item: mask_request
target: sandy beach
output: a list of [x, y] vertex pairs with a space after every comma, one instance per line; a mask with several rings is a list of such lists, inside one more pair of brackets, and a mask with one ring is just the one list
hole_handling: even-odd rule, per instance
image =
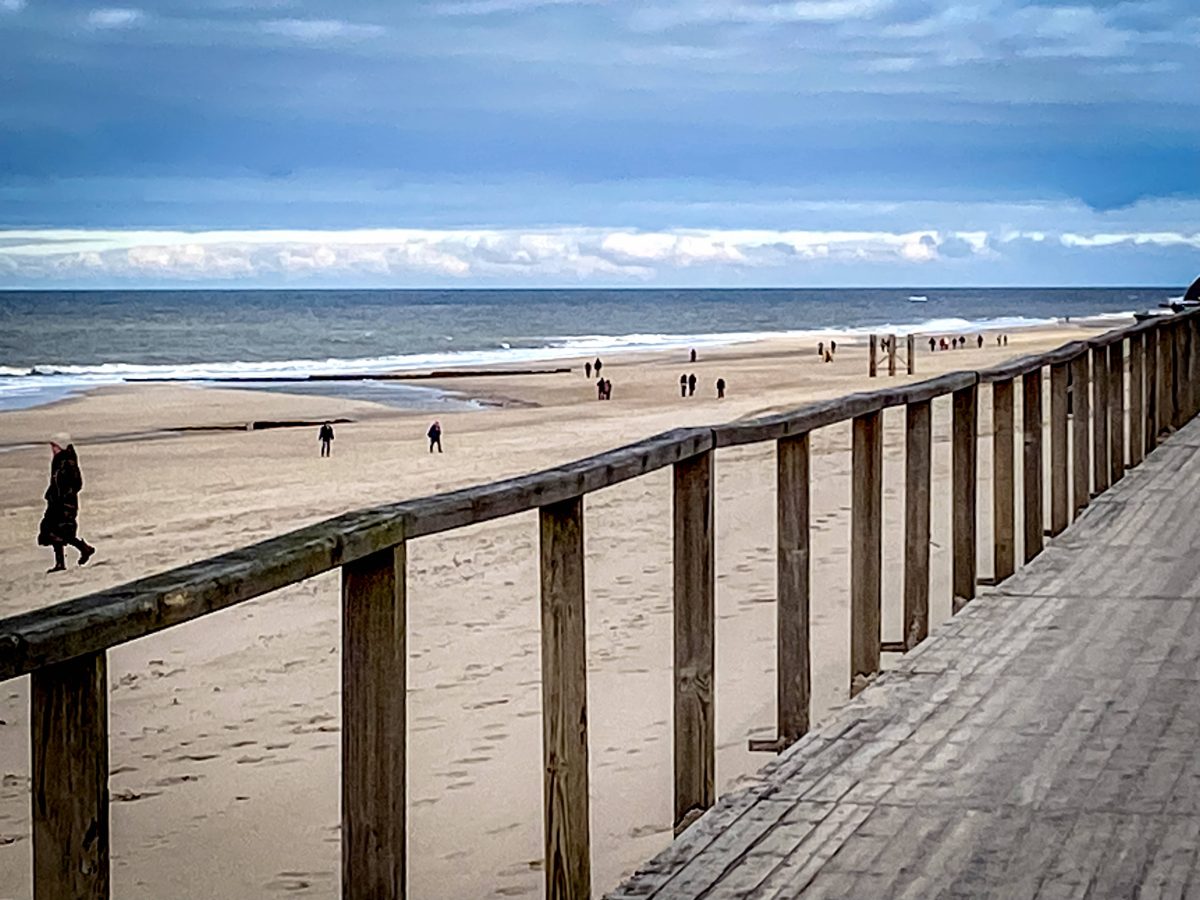
[[[748, 417], [907, 378], [868, 380], [865, 345], [840, 345], [835, 362], [821, 363], [813, 346], [777, 340], [705, 350], [694, 365], [679, 351], [604, 358], [614, 397], [601, 403], [578, 358], [570, 374], [455, 379], [435, 386], [508, 405], [442, 414], [444, 454], [428, 454], [424, 434], [432, 416], [352, 400], [172, 384], [111, 387], [53, 405], [0, 415], [0, 615], [10, 615], [124, 582], [351, 510], [544, 468], [673, 428]], [[113, 894], [136, 899], [338, 895], [339, 607], [337, 574], [333, 573], [110, 652]], [[536, 517], [528, 514], [409, 544], [409, 884], [412, 897], [538, 896], [541, 891], [541, 769]], [[593, 877], [598, 895], [669, 842], [671, 810], [671, 538], [669, 472], [664, 471], [591, 495], [586, 500]], [[720, 452], [717, 461], [717, 703], [719, 788], [722, 793], [768, 760], [747, 750], [747, 739], [774, 735], [774, 448], [764, 444]], [[846, 694], [848, 643], [849, 426], [838, 426], [813, 438], [814, 711], [819, 722]], [[0, 899], [30, 895], [28, 678], [0, 685]], [[61, 430], [73, 435], [84, 474], [80, 533], [99, 550], [87, 567], [47, 576], [52, 554], [35, 544], [50, 456], [43, 441]], [[885, 413], [885, 572], [884, 638], [899, 639], [903, 485], [902, 410]], [[1096, 330], [1074, 324], [1010, 332], [1005, 348], [986, 333], [984, 347], [934, 353], [918, 338], [918, 379], [1047, 349]], [[949, 615], [949, 497], [948, 399], [934, 404], [933, 623]], [[353, 419], [336, 427], [332, 459], [319, 458], [316, 429], [177, 431], [181, 427], [227, 428], [259, 419]], [[980, 443], [980, 574], [990, 574], [990, 451]], [[698, 375], [696, 397], [680, 399], [679, 375]], [[980, 394], [980, 433], [990, 432], [990, 395]], [[714, 397], [717, 377], [729, 383], [725, 400]]]

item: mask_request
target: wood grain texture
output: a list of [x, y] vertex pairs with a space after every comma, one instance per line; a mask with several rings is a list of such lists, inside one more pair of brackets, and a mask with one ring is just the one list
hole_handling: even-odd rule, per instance
[[931, 401], [919, 401], [906, 407], [905, 472], [905, 543], [903, 595], [904, 599], [904, 645], [911, 650], [928, 636], [929, 620], [931, 497], [931, 464], [932, 446]]
[[545, 506], [539, 511], [540, 545], [543, 747], [544, 777], [543, 791], [545, 892], [547, 900], [584, 900], [591, 896], [589, 777], [584, 521], [582, 497]]
[[1111, 472], [1109, 458], [1110, 445], [1108, 424], [1109, 418], [1108, 355], [1106, 346], [1092, 348], [1092, 441], [1093, 488], [1094, 494], [1103, 493], [1110, 486]]
[[1038, 370], [1026, 374], [1023, 378], [1023, 407], [1022, 428], [1024, 448], [1024, 557], [1026, 564], [1032, 560], [1042, 551], [1044, 543], [1043, 480], [1043, 461], [1042, 454], [1043, 432], [1042, 399], [1042, 372]]
[[713, 462], [709, 452], [675, 465], [673, 513], [674, 527], [674, 748], [675, 764], [674, 819], [677, 829], [697, 811], [707, 810], [715, 801], [715, 722], [714, 687], [715, 612]]
[[850, 688], [852, 695], [863, 689], [878, 673], [880, 664], [881, 618], [882, 518], [882, 416], [878, 412], [855, 418], [852, 427], [852, 469], [851, 532]]
[[1135, 467], [1141, 463], [1145, 452], [1145, 439], [1144, 435], [1145, 413], [1144, 335], [1134, 335], [1129, 340], [1129, 433], [1128, 437], [1129, 457], [1129, 467]]
[[810, 437], [805, 434], [778, 440], [777, 445], [777, 698], [778, 736], [781, 746], [789, 745], [808, 731], [810, 723], [811, 689], [810, 632]]
[[1144, 433], [1145, 454], [1149, 454], [1158, 444], [1159, 425], [1160, 393], [1159, 336], [1156, 329], [1145, 332], [1145, 387], [1146, 403]]
[[1072, 483], [1072, 508], [1076, 519], [1090, 502], [1090, 481], [1091, 477], [1090, 448], [1091, 444], [1090, 429], [1091, 418], [1090, 410], [1089, 361], [1086, 353], [1072, 361]]
[[1115, 341], [1108, 346], [1109, 361], [1108, 384], [1109, 391], [1110, 475], [1110, 483], [1115, 484], [1124, 476], [1125, 466], [1125, 383], [1124, 346], [1122, 341]]
[[400, 544], [343, 566], [342, 575], [342, 895], [345, 900], [390, 900], [406, 896], [406, 735], [405, 544]]
[[952, 494], [954, 507], [952, 513], [953, 562], [952, 567], [952, 610], [958, 613], [976, 594], [976, 558], [977, 438], [977, 386], [972, 386], [953, 393], [952, 434]]
[[1015, 570], [1016, 555], [1015, 530], [1014, 410], [1014, 393], [1012, 379], [992, 382], [993, 426], [993, 496], [994, 580], [999, 583], [1011, 576]]
[[108, 696], [106, 654], [100, 651], [38, 670], [31, 678], [30, 721], [32, 784], [33, 900], [107, 900], [110, 894]]
[[1050, 385], [1050, 451], [1051, 502], [1050, 531], [1052, 535], [1058, 535], [1066, 528], [1070, 520], [1069, 498], [1070, 492], [1070, 475], [1068, 453], [1068, 428], [1067, 395], [1068, 365], [1060, 363], [1051, 366]]

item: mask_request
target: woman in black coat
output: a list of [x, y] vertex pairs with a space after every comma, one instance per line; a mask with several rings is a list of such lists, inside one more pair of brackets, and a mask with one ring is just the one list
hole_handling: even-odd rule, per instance
[[55, 555], [55, 565], [49, 572], [60, 571], [66, 568], [64, 560], [64, 548], [68, 543], [79, 551], [79, 564], [84, 565], [96, 550], [77, 536], [78, 494], [82, 489], [83, 483], [76, 452], [72, 444], [63, 447], [51, 441], [52, 459], [51, 464], [50, 483], [44, 495], [47, 505], [40, 525], [38, 539], [39, 545], [52, 547]]

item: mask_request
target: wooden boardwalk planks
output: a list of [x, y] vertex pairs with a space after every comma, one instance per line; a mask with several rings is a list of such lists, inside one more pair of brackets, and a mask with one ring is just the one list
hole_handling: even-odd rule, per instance
[[1009, 896], [1186, 896], [1200, 876], [1200, 757], [1194, 750], [1200, 731], [1200, 536], [1192, 500], [1200, 489], [1200, 421], [1185, 426], [1100, 498], [1030, 565], [944, 623], [828, 723], [811, 731], [740, 791], [725, 798], [611, 897], [714, 898]]

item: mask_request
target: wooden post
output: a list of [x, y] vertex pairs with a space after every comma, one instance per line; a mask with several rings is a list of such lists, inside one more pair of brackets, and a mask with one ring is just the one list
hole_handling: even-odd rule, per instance
[[882, 424], [880, 411], [853, 418], [852, 446], [851, 627], [851, 696], [862, 690], [879, 671], [881, 646], [882, 488]]
[[896, 352], [897, 350], [895, 334], [889, 334], [887, 339], [888, 341], [888, 375], [893, 378], [896, 373]]
[[102, 650], [37, 670], [31, 674], [31, 695], [33, 900], [106, 900], [110, 895], [108, 701], [106, 655]]
[[788, 746], [808, 731], [810, 722], [811, 675], [810, 654], [810, 603], [809, 434], [781, 438], [777, 443], [777, 706], [779, 749]]
[[402, 543], [343, 566], [342, 571], [342, 867], [342, 895], [345, 900], [392, 899], [406, 896], [406, 726], [405, 547]]
[[1068, 428], [1067, 397], [1068, 364], [1061, 363], [1051, 365], [1050, 418], [1051, 461], [1051, 535], [1059, 535], [1070, 522], [1069, 499]]
[[1139, 465], [1143, 458], [1145, 446], [1144, 430], [1145, 422], [1144, 389], [1144, 344], [1143, 335], [1137, 334], [1129, 338], [1129, 464], [1131, 468]]
[[953, 392], [952, 459], [953, 536], [953, 588], [952, 609], [956, 614], [976, 595], [976, 563], [977, 385]]
[[560, 900], [584, 900], [591, 896], [590, 853], [585, 572], [583, 497], [576, 497], [540, 508], [541, 628], [544, 786], [543, 790], [545, 897]]
[[1158, 330], [1153, 328], [1145, 332], [1145, 394], [1146, 402], [1144, 426], [1144, 441], [1145, 453], [1150, 453], [1157, 445], [1158, 438], [1159, 394], [1160, 379]]
[[906, 408], [905, 546], [904, 579], [904, 640], [906, 648], [911, 650], [928, 636], [929, 566], [930, 549], [931, 415], [931, 402], [926, 400], [908, 404]]
[[1181, 331], [1176, 321], [1172, 321], [1168, 329], [1170, 337], [1169, 388], [1170, 411], [1168, 420], [1173, 431], [1178, 429], [1182, 423], [1180, 398], [1182, 374]]
[[877, 354], [878, 350], [877, 343], [877, 336], [873, 334], [869, 336], [869, 377], [877, 377]]
[[715, 622], [714, 536], [711, 450], [674, 464], [674, 688], [675, 824], [677, 832], [715, 802], [714, 626]]
[[1184, 368], [1185, 376], [1183, 380], [1183, 398], [1184, 410], [1181, 425], [1192, 419], [1196, 413], [1195, 404], [1196, 355], [1195, 325], [1194, 320], [1189, 319], [1181, 326], [1184, 342]]
[[1042, 551], [1044, 530], [1043, 514], [1042, 435], [1042, 375], [1040, 368], [1023, 375], [1023, 417], [1022, 421], [1024, 452], [1024, 559], [1027, 564]]
[[906, 336], [906, 356], [907, 374], [910, 375], [916, 374], [916, 350], [915, 337], [912, 333]]
[[1155, 330], [1158, 341], [1158, 360], [1157, 371], [1158, 393], [1157, 416], [1157, 435], [1159, 439], [1170, 431], [1171, 419], [1171, 330], [1168, 323], [1155, 323], [1159, 326]]
[[1073, 485], [1073, 508], [1075, 517], [1079, 516], [1089, 503], [1090, 495], [1089, 489], [1090, 483], [1090, 406], [1089, 399], [1088, 354], [1086, 350], [1071, 362], [1073, 390], [1073, 461], [1072, 465]]
[[992, 392], [994, 432], [993, 445], [994, 579], [998, 583], [1010, 577], [1015, 571], [1015, 508], [1014, 449], [1014, 396], [1012, 379], [993, 382]]
[[1111, 484], [1115, 484], [1124, 476], [1125, 460], [1125, 413], [1124, 354], [1123, 339], [1109, 345], [1109, 383], [1110, 457]]
[[1093, 420], [1092, 434], [1093, 438], [1093, 479], [1094, 493], [1098, 495], [1109, 488], [1111, 472], [1109, 465], [1108, 404], [1109, 397], [1107, 350], [1102, 347], [1092, 348]]

